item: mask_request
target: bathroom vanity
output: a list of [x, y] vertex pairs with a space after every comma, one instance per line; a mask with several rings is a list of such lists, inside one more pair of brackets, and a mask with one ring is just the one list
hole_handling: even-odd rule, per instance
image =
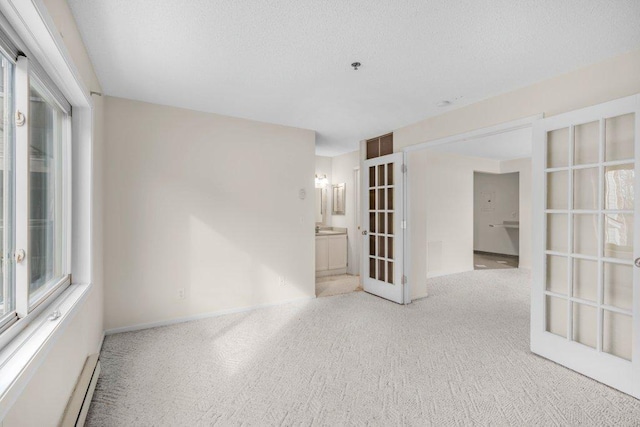
[[345, 274], [347, 270], [347, 230], [335, 227], [336, 228], [323, 228], [316, 232], [315, 252], [316, 264], [316, 277]]

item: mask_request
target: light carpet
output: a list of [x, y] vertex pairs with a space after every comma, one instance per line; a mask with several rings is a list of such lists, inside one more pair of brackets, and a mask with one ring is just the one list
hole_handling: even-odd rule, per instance
[[492, 270], [467, 273], [430, 280], [430, 296], [405, 307], [360, 292], [152, 329], [106, 337], [101, 357], [103, 369], [88, 416], [87, 426], [309, 425], [597, 425], [628, 426], [640, 423], [640, 401], [535, 355], [529, 352], [529, 276], [520, 270]]

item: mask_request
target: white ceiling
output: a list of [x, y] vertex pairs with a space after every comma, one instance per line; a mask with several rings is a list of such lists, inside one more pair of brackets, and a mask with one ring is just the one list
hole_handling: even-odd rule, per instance
[[429, 148], [433, 151], [448, 152], [466, 156], [485, 158], [501, 161], [529, 157], [532, 155], [532, 128], [521, 129], [505, 132], [499, 134], [443, 144]]
[[[373, 0], [188, 0], [68, 0], [105, 94], [317, 130], [317, 154], [333, 155], [357, 149], [358, 140], [378, 135], [442, 112], [539, 81], [604, 59], [640, 47], [640, 1], [636, 0]], [[442, 99], [456, 100], [452, 106], [440, 108], [435, 105]], [[363, 66], [356, 72], [349, 65], [358, 60]]]

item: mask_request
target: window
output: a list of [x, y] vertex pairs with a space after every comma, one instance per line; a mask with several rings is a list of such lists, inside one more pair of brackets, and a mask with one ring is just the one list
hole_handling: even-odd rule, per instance
[[32, 80], [30, 90], [29, 151], [29, 254], [29, 305], [33, 306], [53, 286], [65, 276], [64, 265], [63, 198], [63, 139], [65, 119], [65, 113], [44, 95], [45, 91], [39, 88]]
[[[66, 100], [43, 72], [37, 63], [23, 56], [14, 56], [18, 50], [6, 49], [7, 36], [0, 34], [0, 58], [2, 65], [0, 80], [0, 111], [2, 119], [0, 130], [0, 201], [0, 241], [2, 245], [0, 257], [0, 333], [7, 332], [8, 336], [24, 327], [30, 314], [34, 315], [70, 283], [69, 243], [70, 181], [70, 107]], [[6, 341], [6, 335], [0, 338], [0, 348]]]

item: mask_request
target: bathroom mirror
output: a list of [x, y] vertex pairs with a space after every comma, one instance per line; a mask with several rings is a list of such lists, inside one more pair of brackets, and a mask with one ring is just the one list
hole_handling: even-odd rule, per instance
[[346, 183], [340, 183], [338, 184], [332, 184], [332, 215], [345, 215], [345, 191]]
[[324, 224], [325, 220], [326, 205], [327, 195], [327, 190], [324, 188], [315, 188], [315, 220], [316, 224]]

